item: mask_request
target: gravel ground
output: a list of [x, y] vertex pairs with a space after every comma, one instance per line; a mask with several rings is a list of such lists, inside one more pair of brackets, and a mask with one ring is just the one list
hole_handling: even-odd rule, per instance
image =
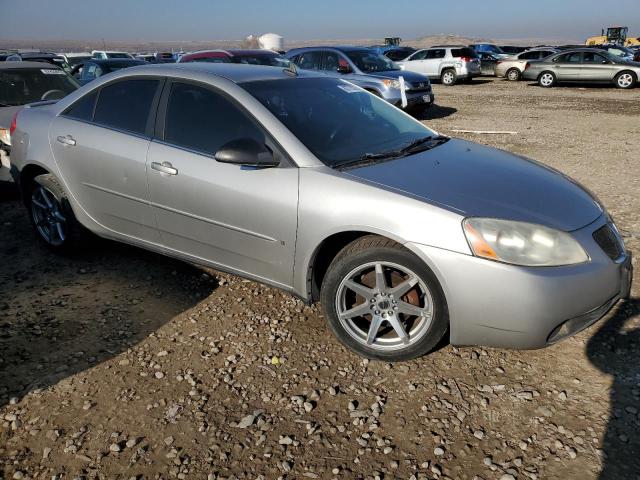
[[[394, 365], [363, 360], [345, 350], [329, 333], [319, 309], [273, 289], [229, 275], [195, 267], [129, 247], [100, 240], [71, 258], [53, 256], [36, 243], [23, 208], [14, 198], [0, 202], [0, 479], [170, 478], [221, 479], [329, 478], [582, 479], [640, 479], [640, 279], [637, 273], [632, 298], [587, 331], [548, 349], [529, 352], [443, 346], [437, 352], [418, 360]], [[572, 176], [594, 192], [608, 207], [624, 233], [628, 247], [640, 252], [640, 90], [622, 91], [606, 88], [560, 88], [545, 90], [525, 83], [479, 80], [470, 85], [435, 87], [438, 105], [424, 121], [447, 135], [455, 129], [512, 130], [516, 135], [462, 135], [468, 138], [535, 158]]]

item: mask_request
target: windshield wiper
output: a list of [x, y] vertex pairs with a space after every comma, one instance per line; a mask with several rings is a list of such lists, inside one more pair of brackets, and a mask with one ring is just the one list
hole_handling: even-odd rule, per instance
[[448, 141], [451, 138], [438, 135], [436, 136], [427, 136], [416, 140], [403, 147], [400, 149], [377, 153], [366, 153], [359, 158], [355, 160], [339, 164], [337, 167], [342, 169], [351, 168], [356, 168], [361, 166], [374, 164], [386, 160], [393, 159], [428, 150]]

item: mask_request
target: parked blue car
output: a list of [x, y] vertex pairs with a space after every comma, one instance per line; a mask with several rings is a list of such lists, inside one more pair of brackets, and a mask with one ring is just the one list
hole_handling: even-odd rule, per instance
[[498, 46], [494, 44], [484, 43], [478, 43], [474, 44], [468, 46], [472, 48], [479, 54], [485, 53], [486, 54], [491, 54], [499, 59], [506, 58], [511, 55], [504, 51]]
[[[339, 46], [324, 46], [293, 49], [287, 52], [285, 56], [301, 69], [313, 70], [321, 72], [333, 77], [342, 78], [382, 98], [394, 105], [412, 111], [424, 110], [432, 105], [434, 100], [431, 84], [428, 77], [418, 73], [401, 70], [399, 66], [386, 57], [367, 47]], [[402, 82], [404, 82], [404, 96], [401, 88]]]

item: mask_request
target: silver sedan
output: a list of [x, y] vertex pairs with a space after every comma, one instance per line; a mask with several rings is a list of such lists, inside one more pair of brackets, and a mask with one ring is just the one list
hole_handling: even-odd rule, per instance
[[283, 289], [309, 302], [321, 301], [329, 327], [346, 346], [366, 357], [392, 361], [414, 358], [433, 350], [448, 331], [450, 343], [536, 349], [557, 342], [593, 324], [630, 291], [631, 261], [615, 226], [601, 204], [577, 183], [541, 164], [501, 151], [439, 135], [388, 103], [344, 80], [289, 69], [227, 64], [182, 64], [135, 67], [102, 77], [56, 103], [35, 104], [17, 114], [13, 136], [13, 168], [38, 237], [53, 250], [71, 250], [84, 239], [86, 231], [192, 262], [221, 269]]
[[522, 79], [537, 81], [540, 86], [548, 88], [563, 82], [601, 83], [608, 83], [622, 89], [629, 89], [634, 87], [640, 78], [640, 63], [627, 61], [603, 51], [590, 48], [565, 51], [556, 54], [539, 61], [532, 61], [526, 64]]

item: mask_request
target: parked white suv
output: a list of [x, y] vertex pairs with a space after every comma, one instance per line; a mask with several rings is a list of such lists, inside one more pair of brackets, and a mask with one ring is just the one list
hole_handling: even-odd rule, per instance
[[417, 72], [425, 75], [432, 79], [439, 79], [444, 85], [451, 86], [456, 84], [459, 79], [470, 79], [481, 74], [481, 65], [480, 60], [476, 52], [471, 48], [464, 46], [438, 46], [417, 51], [405, 60], [397, 63], [405, 70]]

